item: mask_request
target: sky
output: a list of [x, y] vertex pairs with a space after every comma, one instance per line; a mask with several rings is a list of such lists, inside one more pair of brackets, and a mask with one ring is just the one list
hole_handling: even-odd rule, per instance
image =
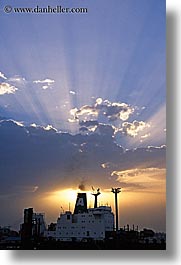
[[[88, 204], [93, 207], [93, 199], [90, 194], [92, 186], [101, 188], [102, 193], [99, 197], [99, 205], [108, 204], [114, 209], [113, 195], [110, 191], [112, 187], [121, 187], [119, 198], [119, 226], [136, 224], [141, 228], [148, 227], [158, 231], [165, 231], [166, 186], [166, 85], [165, 0], [95, 0], [50, 1], [35, 0], [27, 1], [21, 0], [13, 1], [1, 0], [0, 5], [0, 164], [0, 196], [1, 206], [0, 225], [10, 225], [17, 228], [22, 220], [23, 208], [31, 207], [40, 212], [45, 212], [47, 222], [56, 221], [62, 207], [67, 209], [70, 201], [73, 210], [76, 193], [81, 185], [89, 196]], [[87, 7], [88, 13], [66, 14], [21, 14], [13, 13], [7, 14], [2, 10], [6, 4], [15, 7], [45, 7], [49, 5], [53, 7], [60, 5], [64, 7]]]

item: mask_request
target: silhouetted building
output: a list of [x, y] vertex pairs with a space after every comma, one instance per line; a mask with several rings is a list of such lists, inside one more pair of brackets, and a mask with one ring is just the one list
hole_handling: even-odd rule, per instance
[[35, 213], [33, 212], [33, 208], [29, 208], [24, 210], [24, 222], [21, 226], [20, 230], [21, 232], [21, 237], [22, 241], [26, 241], [28, 242], [34, 239], [34, 240], [38, 238], [43, 237], [44, 233], [44, 232], [46, 229], [44, 218], [44, 214], [40, 213]]

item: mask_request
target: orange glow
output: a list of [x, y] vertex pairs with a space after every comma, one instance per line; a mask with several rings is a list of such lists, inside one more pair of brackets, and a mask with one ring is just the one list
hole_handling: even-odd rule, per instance
[[[80, 193], [84, 193], [84, 191], [87, 195], [87, 206], [89, 207], [93, 207], [94, 203], [94, 198], [91, 194], [91, 192], [90, 190], [80, 191], [80, 189], [64, 189], [60, 190], [57, 190], [47, 194], [44, 196], [43, 200], [46, 200], [46, 202], [51, 208], [51, 205], [59, 205], [59, 209], [61, 205], [62, 207], [66, 209], [63, 210], [68, 210], [69, 206], [69, 204], [71, 205], [70, 210], [73, 211], [77, 196], [77, 193], [82, 192]], [[101, 189], [101, 194], [98, 198], [98, 206], [103, 205], [113, 205], [113, 194], [109, 191], [102, 191]]]
[[[165, 225], [164, 221], [166, 212], [165, 208], [166, 202], [166, 196], [164, 191], [156, 192], [136, 191], [138, 192], [127, 191], [123, 188], [122, 191], [118, 196], [119, 214], [119, 225], [122, 227], [127, 224], [134, 225], [132, 224], [139, 225], [139, 228], [148, 227], [148, 228], [157, 227], [158, 231], [161, 229], [164, 229]], [[46, 221], [48, 225], [51, 222], [56, 222], [61, 212], [69, 210], [73, 213], [78, 191], [79, 192], [87, 192], [87, 204], [88, 208], [94, 207], [94, 198], [91, 194], [91, 190], [85, 191], [81, 191], [77, 189], [63, 189], [41, 194], [39, 198], [34, 198], [34, 206], [35, 210], [41, 212], [45, 212], [46, 216]], [[115, 213], [114, 198], [114, 194], [110, 192], [110, 188], [109, 190], [101, 190], [101, 194], [98, 198], [98, 206], [105, 205], [111, 206], [113, 212]]]
[[[122, 188], [118, 196], [119, 212], [119, 222], [122, 227], [127, 224], [131, 224], [140, 225], [140, 227], [151, 227], [157, 224], [157, 220], [160, 220], [160, 227], [164, 227], [165, 224], [161, 222], [163, 216], [165, 216], [166, 194], [165, 196], [165, 179], [159, 179], [156, 181], [152, 178], [147, 184], [147, 189], [133, 189]], [[87, 207], [91, 209], [94, 205], [94, 196], [90, 193], [92, 193], [91, 188], [88, 190], [82, 191], [79, 189], [74, 188], [69, 189], [65, 189], [55, 190], [50, 192], [41, 194], [38, 200], [36, 200], [36, 209], [42, 211], [43, 208], [46, 213], [48, 222], [55, 221], [58, 217], [61, 212], [69, 210], [73, 212], [78, 192], [87, 194]], [[113, 212], [115, 212], [114, 199], [114, 195], [109, 187], [109, 189], [101, 189], [101, 194], [98, 198], [98, 206], [105, 205], [111, 206]]]
[[[120, 206], [133, 205], [153, 204], [159, 201], [163, 201], [165, 197], [165, 181], [162, 180], [157, 182], [158, 186], [156, 188], [153, 184], [154, 180], [152, 184], [153, 186], [152, 187], [146, 190], [127, 190], [126, 188], [122, 188], [121, 191], [118, 196], [118, 200], [120, 201]], [[94, 203], [94, 196], [92, 195], [92, 191], [90, 190], [81, 191], [80, 189], [64, 189], [60, 190], [56, 190], [45, 194], [42, 197], [50, 207], [55, 206], [63, 206], [67, 211], [70, 203], [71, 207], [72, 212], [73, 210], [77, 197], [77, 193], [86, 193], [87, 195], [87, 206], [89, 207], [93, 207]], [[103, 189], [105, 190], [101, 190], [101, 194], [98, 198], [98, 206], [105, 205], [113, 206], [112, 207], [114, 210], [114, 195], [111, 191], [111, 189]]]

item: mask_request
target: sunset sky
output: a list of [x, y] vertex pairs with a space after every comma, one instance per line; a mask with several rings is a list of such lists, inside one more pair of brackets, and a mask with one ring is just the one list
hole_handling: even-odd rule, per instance
[[[119, 195], [119, 221], [121, 226], [135, 224], [141, 228], [148, 227], [158, 231], [166, 231], [165, 220], [166, 196], [165, 192], [166, 172], [166, 82], [165, 5], [165, 0], [95, 0], [91, 1], [83, 0], [61, 1], [62, 7], [87, 7], [88, 14], [5, 14], [3, 8], [8, 2], [3, 0], [0, 3], [0, 164], [0, 202], [1, 206], [0, 225], [10, 225], [17, 228], [22, 220], [24, 207], [32, 207], [39, 212], [45, 212], [47, 223], [56, 221], [62, 207], [66, 210], [70, 206], [73, 211], [75, 198], [80, 184], [88, 193], [88, 205], [93, 207], [93, 199], [90, 194], [92, 186], [101, 188], [102, 193], [99, 197], [99, 204], [109, 204], [114, 209], [114, 196], [110, 191], [112, 187], [121, 187], [122, 191]], [[39, 1], [9, 0], [8, 5], [15, 7], [43, 7], [60, 5], [60, 1]]]

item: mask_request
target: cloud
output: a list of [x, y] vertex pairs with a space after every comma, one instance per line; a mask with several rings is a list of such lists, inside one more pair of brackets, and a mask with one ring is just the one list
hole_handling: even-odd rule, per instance
[[113, 126], [106, 124], [102, 124], [100, 122], [98, 126], [96, 126], [95, 133], [99, 133], [97, 134], [105, 136], [109, 137], [113, 137], [115, 131], [114, 126]]
[[15, 189], [17, 193], [21, 192], [24, 193], [33, 193], [37, 191], [39, 187], [38, 186], [28, 185], [15, 185]]
[[140, 141], [141, 143], [146, 140], [147, 140], [147, 137], [148, 139], [151, 135], [151, 133], [145, 133], [147, 134], [141, 135], [140, 139], [141, 137]]
[[8, 79], [9, 82], [20, 83], [25, 83], [26, 81], [27, 80], [23, 77], [17, 75], [9, 78]]
[[72, 123], [76, 123], [78, 121], [75, 119], [70, 119], [69, 117], [68, 122]]
[[160, 173], [165, 173], [166, 168], [134, 168], [136, 169], [132, 169], [121, 171], [113, 171], [111, 174], [111, 176], [116, 176], [119, 178], [116, 180], [121, 181], [122, 179], [129, 178], [133, 178], [139, 176], [140, 178], [140, 176], [144, 178], [146, 175], [151, 178], [156, 178], [154, 177], [160, 176]]
[[[132, 123], [128, 122], [124, 122], [122, 125], [122, 129], [119, 131], [122, 131], [123, 134], [128, 135], [132, 137], [133, 137], [137, 136], [139, 132], [143, 131], [145, 128], [149, 128], [150, 126], [149, 124], [144, 122], [145, 121], [135, 121], [137, 120], [133, 121]], [[143, 136], [142, 138], [144, 138]], [[147, 136], [148, 138], [148, 135]]]
[[87, 134], [91, 134], [95, 133], [99, 135], [110, 137], [113, 137], [117, 131], [117, 128], [114, 126], [107, 124], [97, 122], [99, 121], [93, 120], [89, 120], [91, 121], [80, 121], [79, 124], [81, 127], [79, 128], [79, 132], [80, 131]]
[[79, 125], [81, 126], [79, 129], [80, 132], [88, 134], [94, 133], [97, 132], [95, 133], [99, 132], [97, 130], [99, 123], [99, 122], [95, 120], [90, 120], [88, 121], [79, 121]]
[[94, 106], [85, 105], [83, 106], [74, 113], [75, 116], [73, 116], [77, 119], [78, 119], [83, 116], [85, 115], [90, 116], [98, 116], [99, 112]]
[[108, 162], [101, 164], [101, 167], [105, 169], [106, 168], [114, 168], [116, 165], [112, 163]]
[[48, 79], [40, 80], [34, 80], [33, 83], [37, 84], [41, 84], [42, 85], [42, 89], [47, 90], [45, 89], [52, 88], [52, 85], [56, 82], [52, 79], [46, 78]]
[[1, 71], [0, 73], [0, 78], [1, 78], [6, 80], [7, 78]]
[[88, 133], [89, 131], [89, 129], [88, 128], [83, 126], [84, 127], [82, 127], [78, 130], [83, 133], [86, 133], [84, 132]]
[[[1, 207], [1, 214], [8, 224], [14, 219], [7, 210], [7, 205], [11, 205], [11, 211], [16, 215], [21, 215], [23, 207], [32, 206], [44, 210], [41, 206], [46, 204], [47, 193], [51, 193], [57, 190], [61, 190], [67, 188], [76, 188], [83, 182], [87, 189], [93, 186], [101, 187], [101, 189], [109, 189], [115, 186], [119, 186], [125, 190], [135, 192], [139, 191], [154, 192], [164, 188], [164, 174], [165, 160], [166, 146], [156, 147], [152, 146], [127, 150], [117, 144], [112, 136], [113, 131], [110, 127], [98, 124], [99, 129], [99, 133], [93, 133], [88, 135], [80, 134], [71, 135], [73, 134], [58, 131], [50, 125], [45, 126], [41, 126], [34, 124], [28, 127], [17, 121], [2, 119], [0, 123], [0, 161], [1, 183], [0, 187]], [[15, 181], [17, 185], [12, 185]], [[125, 178], [120, 176], [124, 174]], [[90, 127], [83, 126], [87, 129]]]
[[75, 91], [70, 90], [69, 93], [73, 95], [77, 94], [76, 93]]
[[127, 170], [119, 171], [113, 171], [110, 176], [116, 177], [116, 180], [120, 182], [123, 187], [130, 188], [132, 189], [130, 190], [144, 190], [144, 191], [148, 190], [154, 192], [161, 192], [165, 191], [165, 183], [166, 169], [164, 168], [154, 168], [150, 167], [152, 168], [136, 168]]
[[70, 111], [70, 113], [73, 117], [74, 120], [79, 120], [79, 121], [91, 119], [91, 117], [97, 117], [101, 115], [107, 118], [108, 121], [113, 121], [120, 120], [124, 121], [128, 119], [130, 115], [134, 112], [134, 108], [129, 105], [125, 103], [115, 102], [111, 102], [107, 100], [102, 100], [102, 98], [98, 98], [93, 105], [85, 105], [79, 108], [80, 109], [75, 108]]
[[88, 121], [79, 121], [79, 125], [81, 126], [79, 129], [80, 132], [83, 133], [89, 134], [90, 133], [94, 133], [96, 131], [97, 134], [96, 128], [97, 130], [98, 125], [99, 125], [98, 121], [94, 120], [90, 120]]
[[128, 104], [124, 103], [117, 103], [115, 102], [111, 103], [108, 101], [104, 101], [104, 103], [102, 104], [97, 104], [97, 107], [103, 111], [103, 115], [105, 115], [110, 121], [119, 120], [119, 119], [123, 121], [127, 120], [132, 113], [134, 112], [134, 108], [130, 107]]
[[100, 105], [100, 103], [101, 105], [103, 101], [102, 98], [97, 98], [96, 100], [96, 104]]
[[46, 79], [42, 80], [38, 80], [32, 81], [37, 84], [37, 83], [46, 84], [44, 83], [51, 84], [55, 82], [55, 81], [51, 79]]
[[92, 120], [86, 121], [87, 120], [83, 121], [85, 120], [79, 122], [80, 127], [81, 126], [84, 126], [89, 127], [98, 125], [100, 123], [96, 120]]
[[[133, 121], [132, 123], [128, 122], [123, 122], [121, 128], [108, 124], [101, 123], [96, 120], [81, 120], [83, 121], [79, 121], [79, 125], [81, 126], [79, 130], [82, 132], [90, 133], [107, 134], [112, 135], [110, 136], [115, 136], [120, 133], [123, 135], [127, 136], [135, 137], [142, 131], [146, 128], [148, 128], [151, 126], [150, 125], [142, 121]], [[143, 141], [146, 138], [150, 136], [150, 133], [144, 134], [146, 135], [141, 136], [141, 140]]]
[[16, 87], [9, 84], [10, 83], [2, 82], [4, 83], [0, 83], [0, 95], [9, 94], [13, 94], [19, 89], [17, 88]]
[[45, 90], [49, 88], [49, 86], [47, 85], [43, 85], [42, 88], [43, 89]]
[[119, 175], [133, 172], [135, 173], [139, 171], [140, 172], [144, 172], [144, 169], [148, 169], [148, 168], [152, 169], [157, 168], [155, 169], [166, 168], [166, 146], [160, 146], [158, 147], [150, 146], [147, 147], [130, 149], [124, 150], [124, 152], [119, 155], [118, 160], [114, 157], [114, 159], [110, 160], [105, 160], [101, 165], [102, 168], [111, 175]]
[[156, 147], [150, 146], [146, 148], [139, 148], [127, 150], [116, 144], [113, 137], [113, 131], [112, 126], [98, 125], [99, 133], [87, 135], [76, 134], [72, 135], [68, 133], [59, 132], [50, 125], [44, 127], [33, 124], [30, 126], [24, 126], [22, 123], [11, 120], [2, 120], [0, 123], [0, 133], [1, 145], [0, 164], [2, 180], [5, 180], [4, 184], [9, 181], [15, 178], [17, 183], [40, 186], [39, 188], [45, 187], [49, 190], [49, 185], [56, 186], [61, 184], [64, 178], [63, 186], [69, 185], [71, 181], [76, 182], [78, 176], [83, 176], [90, 181], [90, 184], [95, 181], [104, 186], [111, 185], [109, 183], [112, 172], [121, 172], [126, 170], [148, 168], [165, 168], [165, 154], [166, 146]]
[[[114, 150], [115, 157], [123, 151], [122, 147], [118, 147], [111, 139], [112, 132], [105, 132], [110, 130], [110, 127], [106, 127], [98, 134], [94, 134], [89, 136], [79, 135], [73, 135], [66, 133], [58, 132], [50, 125], [44, 127], [33, 124], [30, 126], [24, 126], [22, 123], [10, 120], [2, 120], [0, 124], [1, 152], [3, 155], [0, 160], [1, 176], [5, 176], [7, 181], [14, 175], [17, 182], [33, 182], [37, 181], [36, 185], [40, 187], [47, 185], [46, 181], [61, 185], [62, 177], [66, 177], [64, 185], [71, 179], [72, 180], [83, 173], [87, 177], [88, 177], [98, 171], [100, 174], [101, 168], [101, 164], [106, 160], [111, 160], [112, 155], [110, 150]], [[18, 164], [20, 165], [16, 173], [14, 171]], [[10, 167], [4, 162], [9, 160]], [[41, 177], [36, 178], [40, 173]], [[11, 148], [11, 152], [9, 152], [9, 148]], [[51, 179], [53, 175], [54, 180]], [[26, 174], [26, 180], [24, 177]]]
[[44, 129], [50, 131], [51, 130], [56, 131], [58, 130], [51, 125], [46, 125], [48, 126], [43, 127]]
[[38, 133], [42, 132], [40, 133], [48, 131], [53, 133], [57, 132], [57, 129], [52, 126], [53, 125], [41, 126], [34, 123], [33, 123], [29, 125], [31, 126], [29, 127], [27, 127], [28, 132]]
[[24, 127], [23, 122], [17, 121], [10, 119], [6, 121], [1, 120], [0, 122], [11, 122], [9, 123], [13, 122], [12, 123], [17, 125], [21, 127]]

